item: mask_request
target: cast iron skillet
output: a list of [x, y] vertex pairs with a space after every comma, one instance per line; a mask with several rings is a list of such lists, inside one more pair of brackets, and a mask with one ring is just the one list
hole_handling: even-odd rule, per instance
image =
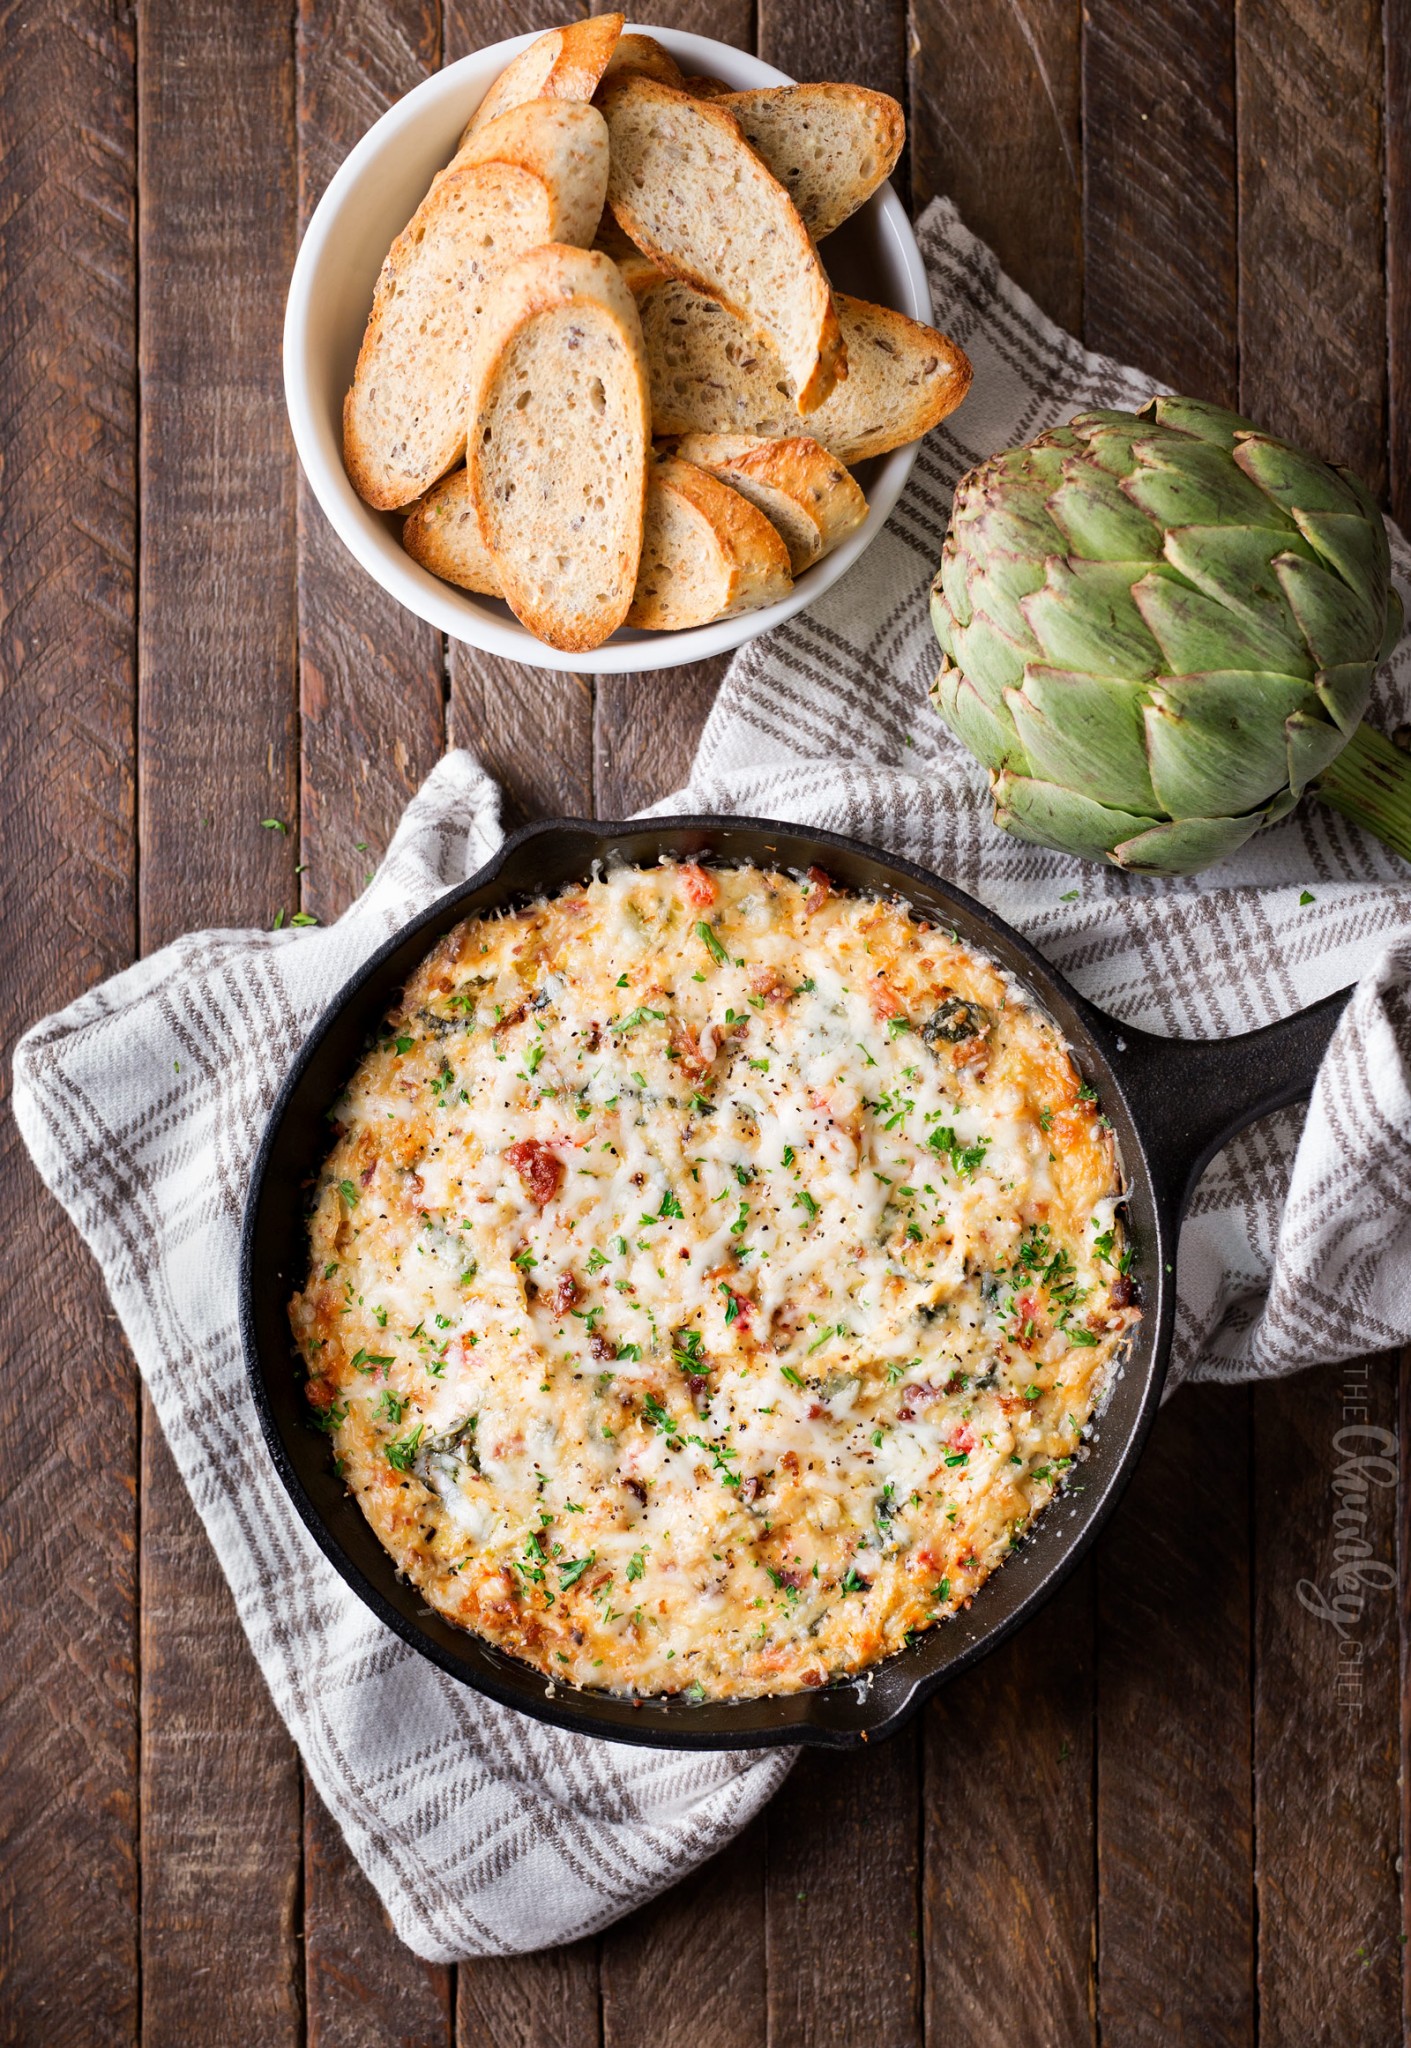
[[[939, 1686], [997, 1646], [1051, 1595], [1091, 1545], [1131, 1475], [1159, 1403], [1171, 1346], [1177, 1226], [1200, 1170], [1227, 1139], [1255, 1117], [1307, 1093], [1349, 990], [1265, 1029], [1226, 1041], [1176, 1042], [1120, 1025], [1087, 1002], [999, 917], [926, 871], [842, 836], [750, 819], [704, 816], [634, 823], [548, 822], [516, 833], [478, 874], [440, 899], [386, 943], [334, 998], [282, 1084], [258, 1153], [244, 1220], [240, 1273], [242, 1335], [253, 1393], [273, 1459], [296, 1508], [332, 1564], [381, 1620], [440, 1668], [501, 1703], [580, 1734], [682, 1749], [726, 1749], [798, 1743], [845, 1748], [893, 1732]], [[594, 861], [652, 864], [662, 855], [802, 869], [818, 861], [848, 890], [899, 897], [1011, 968], [1058, 1024], [1114, 1127], [1130, 1185], [1127, 1208], [1144, 1317], [1094, 1436], [1090, 1454], [1027, 1540], [983, 1586], [969, 1609], [857, 1679], [808, 1693], [727, 1703], [624, 1699], [557, 1684], [433, 1614], [398, 1572], [334, 1471], [327, 1438], [309, 1424], [285, 1309], [306, 1268], [305, 1192], [329, 1145], [325, 1115], [406, 978], [440, 937], [467, 914], [508, 905], [586, 878]]]

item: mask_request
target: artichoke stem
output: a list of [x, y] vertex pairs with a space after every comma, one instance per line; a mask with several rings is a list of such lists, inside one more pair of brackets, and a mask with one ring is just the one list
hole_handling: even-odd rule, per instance
[[1313, 794], [1368, 830], [1403, 857], [1411, 862], [1411, 757], [1384, 735], [1364, 723], [1313, 786]]

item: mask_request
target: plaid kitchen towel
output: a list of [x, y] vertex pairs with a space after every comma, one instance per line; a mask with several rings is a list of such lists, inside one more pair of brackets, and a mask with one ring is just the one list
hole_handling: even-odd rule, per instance
[[[789, 1753], [693, 1756], [608, 1745], [554, 1732], [480, 1698], [424, 1663], [372, 1618], [311, 1543], [269, 1463], [244, 1379], [237, 1326], [237, 1250], [243, 1195], [263, 1119], [302, 1038], [343, 980], [407, 917], [483, 863], [500, 839], [496, 791], [469, 755], [451, 754], [411, 803], [372, 885], [329, 930], [199, 933], [138, 964], [33, 1028], [15, 1054], [15, 1115], [40, 1169], [98, 1259], [180, 1468], [226, 1572], [251, 1645], [316, 1784], [410, 1946], [434, 1961], [515, 1952], [573, 1939], [618, 1918], [724, 1844], [768, 1798], [790, 1766]], [[815, 823], [863, 836], [936, 868], [1023, 928], [1088, 994], [1131, 1022], [1194, 1035], [1249, 1029], [1359, 977], [1361, 987], [1327, 1057], [1307, 1127], [1286, 1113], [1232, 1145], [1206, 1176], [1180, 1245], [1180, 1369], [1201, 1377], [1265, 1375], [1406, 1340], [1411, 1331], [1411, 885], [1404, 865], [1312, 805], [1197, 882], [1137, 880], [1021, 845], [992, 829], [983, 777], [929, 711], [925, 693], [937, 660], [925, 606], [955, 478], [975, 460], [1088, 404], [1137, 404], [1151, 386], [1053, 329], [939, 201], [920, 226], [939, 321], [973, 356], [976, 382], [963, 410], [930, 437], [886, 532], [828, 597], [737, 659], [707, 728], [689, 789], [659, 808], [720, 808]], [[1411, 716], [1411, 649], [1404, 645], [1378, 687], [1382, 724]], [[1411, 598], [1411, 557], [1396, 539], [1397, 578]]]

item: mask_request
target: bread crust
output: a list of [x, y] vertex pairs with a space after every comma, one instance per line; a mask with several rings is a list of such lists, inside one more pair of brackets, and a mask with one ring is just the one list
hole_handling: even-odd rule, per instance
[[787, 547], [775, 527], [753, 504], [700, 466], [668, 455], [654, 461], [648, 483], [648, 530], [661, 531], [662, 500], [671, 498], [697, 516], [692, 540], [713, 547], [714, 588], [703, 603], [692, 605], [690, 583], [701, 575], [705, 547], [692, 546], [688, 561], [659, 563], [662, 579], [648, 578], [646, 556], [626, 623], [644, 630], [684, 630], [776, 602], [793, 588]]
[[[721, 102], [701, 100], [646, 76], [630, 73], [609, 82], [601, 96], [611, 141], [608, 199], [615, 218], [635, 244], [663, 271], [705, 292], [775, 347], [794, 390], [797, 411], [811, 413], [847, 375], [847, 354], [829, 284], [815, 246], [787, 191], [749, 145], [736, 119]], [[780, 259], [794, 303], [790, 317], [782, 318], [780, 294], [770, 293], [753, 260], [727, 261], [720, 248], [742, 225]], [[686, 145], [705, 160], [705, 190], [687, 187]], [[731, 191], [727, 215], [711, 218], [719, 193], [714, 174], [728, 176]]]
[[483, 595], [499, 597], [502, 593], [493, 562], [482, 540], [465, 468], [461, 467], [440, 480], [425, 497], [412, 506], [402, 528], [402, 545], [411, 557], [441, 579]]
[[[868, 199], [892, 173], [905, 140], [906, 124], [901, 106], [892, 96], [848, 83], [816, 83], [726, 93], [715, 102], [735, 116], [747, 140], [792, 198], [815, 243], [832, 233]], [[826, 144], [829, 160], [820, 163], [816, 152]]]
[[[600, 646], [623, 622], [632, 601], [641, 550], [650, 441], [650, 395], [636, 304], [612, 261], [599, 252], [551, 244], [529, 251], [501, 272], [476, 339], [468, 405], [467, 478], [481, 537], [508, 605], [537, 637], [569, 653]], [[569, 445], [535, 446], [512, 478], [500, 476], [497, 441], [502, 386], [539, 320], [567, 314], [577, 316], [564, 347], [577, 347], [597, 330], [615, 386], [610, 395], [603, 377], [601, 430], [586, 413], [577, 421]], [[608, 431], [621, 435], [623, 486], [617, 529], [605, 537], [612, 559], [605, 574], [596, 563], [597, 579], [608, 586], [589, 603], [571, 604], [548, 591], [507, 508], [514, 492], [526, 499], [576, 481], [579, 471], [595, 462], [594, 477], [602, 473]], [[566, 552], [571, 540], [551, 510], [545, 541]], [[603, 508], [582, 538], [587, 546], [603, 538], [610, 512]], [[564, 362], [565, 377], [580, 364]]]
[[630, 72], [634, 72], [655, 78], [678, 89], [685, 89], [685, 79], [676, 61], [656, 38], [644, 33], [630, 32], [621, 35], [604, 70], [599, 89], [614, 77]]
[[[463, 454], [469, 358], [478, 307], [503, 262], [545, 241], [587, 242], [596, 229], [607, 181], [608, 131], [599, 111], [585, 103], [537, 101], [509, 111], [475, 137], [465, 153], [439, 175], [384, 261], [343, 414], [344, 467], [360, 496], [377, 509], [396, 510], [416, 499]], [[425, 337], [429, 317], [435, 338]]]
[[[636, 266], [630, 282], [641, 311], [652, 385], [654, 433], [667, 438], [693, 433], [747, 433], [758, 438], [785, 439], [798, 432], [791, 408], [777, 388], [783, 369], [773, 352], [708, 296], [675, 279], [651, 276], [649, 267]], [[838, 312], [852, 356], [852, 375], [809, 420], [807, 432], [848, 466], [919, 439], [964, 400], [973, 373], [967, 356], [948, 336], [888, 308], [837, 294]]]
[[591, 100], [621, 34], [625, 17], [620, 12], [589, 17], [548, 31], [523, 50], [493, 82], [459, 138], [462, 148], [476, 130], [512, 107], [533, 99]]
[[860, 487], [840, 460], [811, 437], [799, 436], [780, 440], [732, 434], [693, 434], [682, 437], [674, 449], [678, 457], [701, 466], [748, 497], [777, 524], [773, 501], [781, 496], [795, 511], [781, 530], [789, 548], [791, 569], [795, 577], [829, 552], [867, 518], [867, 501]]

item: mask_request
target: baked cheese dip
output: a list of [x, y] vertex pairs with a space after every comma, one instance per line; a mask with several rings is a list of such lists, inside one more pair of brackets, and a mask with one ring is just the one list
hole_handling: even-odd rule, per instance
[[629, 1694], [724, 1698], [788, 1692], [858, 1673], [967, 1604], [1061, 1485], [1137, 1312], [1117, 1206], [1122, 1192], [1112, 1136], [1056, 1028], [997, 965], [896, 903], [838, 893], [827, 877], [674, 863], [616, 870], [524, 909], [461, 923], [417, 970], [333, 1112], [335, 1139], [312, 1198], [309, 1278], [290, 1306], [313, 1412], [332, 1437], [341, 1472], [395, 1563], [438, 1612], [557, 1680]]

